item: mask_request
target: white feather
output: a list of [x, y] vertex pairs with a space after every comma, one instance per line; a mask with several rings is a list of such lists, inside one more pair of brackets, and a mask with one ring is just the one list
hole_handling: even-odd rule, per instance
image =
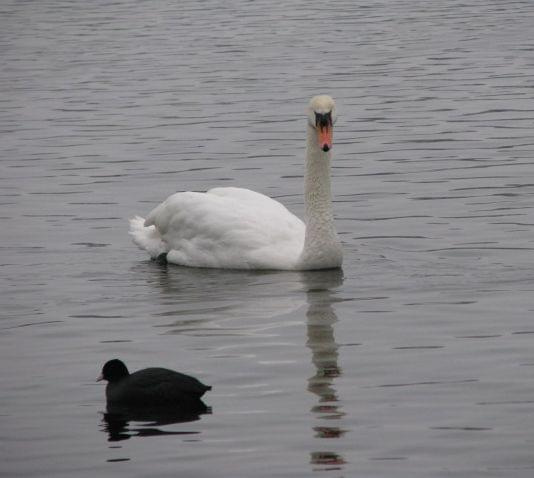
[[[315, 128], [308, 126], [307, 186], [306, 197], [309, 228], [282, 204], [262, 194], [247, 189], [230, 187], [211, 189], [205, 193], [195, 192], [184, 192], [173, 194], [151, 212], [145, 220], [137, 216], [130, 221], [130, 232], [135, 243], [154, 259], [166, 252], [167, 261], [184, 266], [241, 269], [261, 269], [298, 270], [340, 267], [342, 260], [341, 249], [333, 224], [331, 209], [329, 172], [330, 155], [318, 149]], [[315, 97], [311, 103], [311, 108], [324, 105], [332, 111], [334, 102], [328, 97]]]

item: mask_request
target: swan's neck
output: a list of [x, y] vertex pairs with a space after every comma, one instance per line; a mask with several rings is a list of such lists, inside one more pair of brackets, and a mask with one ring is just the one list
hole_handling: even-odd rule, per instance
[[310, 268], [339, 267], [341, 263], [341, 249], [334, 225], [332, 207], [330, 174], [331, 152], [325, 152], [320, 149], [316, 129], [308, 125], [305, 189], [306, 226], [304, 248], [301, 257], [301, 263]]
[[305, 185], [305, 200], [307, 223], [306, 238], [312, 235], [316, 235], [328, 229], [333, 229], [333, 222], [331, 196], [330, 166], [331, 162], [331, 151], [325, 152], [320, 149], [318, 145], [316, 130], [308, 125], [306, 166]]

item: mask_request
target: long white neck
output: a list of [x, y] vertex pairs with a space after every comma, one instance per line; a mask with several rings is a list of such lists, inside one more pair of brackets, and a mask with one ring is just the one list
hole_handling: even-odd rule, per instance
[[306, 227], [304, 247], [299, 261], [303, 267], [309, 269], [318, 268], [339, 267], [342, 261], [341, 248], [334, 225], [332, 207], [330, 174], [331, 152], [325, 152], [320, 149], [316, 129], [308, 125], [305, 185]]

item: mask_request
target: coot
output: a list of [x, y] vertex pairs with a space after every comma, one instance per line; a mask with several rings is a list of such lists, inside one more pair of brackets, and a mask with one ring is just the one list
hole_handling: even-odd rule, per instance
[[140, 407], [177, 406], [188, 407], [200, 402], [200, 398], [206, 391], [211, 390], [211, 386], [205, 385], [195, 378], [175, 371], [163, 368], [146, 368], [130, 374], [124, 363], [116, 358], [107, 362], [102, 369], [102, 373], [97, 381], [104, 380], [108, 381], [106, 392], [107, 403], [113, 404]]

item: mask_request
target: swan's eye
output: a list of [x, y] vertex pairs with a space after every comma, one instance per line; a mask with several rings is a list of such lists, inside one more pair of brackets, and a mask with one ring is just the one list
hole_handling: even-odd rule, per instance
[[331, 112], [325, 113], [324, 114], [315, 112], [315, 126], [318, 128], [322, 129], [330, 127], [333, 125]]

